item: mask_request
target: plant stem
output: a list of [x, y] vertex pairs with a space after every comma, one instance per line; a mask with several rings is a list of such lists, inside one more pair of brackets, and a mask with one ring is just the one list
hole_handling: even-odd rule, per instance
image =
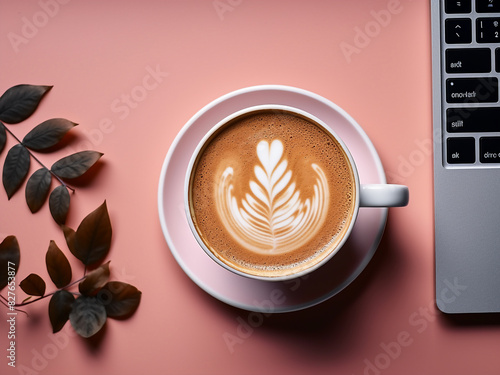
[[73, 282], [62, 288], [60, 289], [65, 289], [70, 287], [82, 281], [87, 277], [85, 276]]
[[[18, 304], [13, 305], [16, 307], [18, 307], [25, 306], [43, 299], [53, 295], [57, 292], [61, 290], [63, 290], [69, 288], [74, 285], [80, 282], [86, 278], [86, 276], [80, 279], [73, 282], [64, 287], [52, 292], [39, 297], [33, 300], [32, 300]], [[1, 297], [4, 299], [5, 299], [3, 296]]]
[[[3, 305], [9, 309], [12, 307], [8, 305], [8, 300], [2, 295], [0, 295], [1, 300], [0, 301], [2, 304]], [[21, 312], [25, 314], [29, 317], [29, 315], [26, 311], [15, 308], [14, 307], [14, 311], [16, 311]]]
[[4, 123], [4, 127], [9, 134], [21, 145], [27, 150], [29, 154], [39, 165], [48, 170], [53, 177], [62, 185], [73, 192], [75, 192], [75, 189], [68, 185], [59, 177], [55, 174], [54, 175], [53, 171], [48, 168], [32, 153], [30, 149], [28, 149], [16, 135], [8, 128], [7, 128]]
[[48, 297], [56, 293], [56, 291], [55, 291], [53, 292], [52, 292], [43, 296], [41, 296], [35, 299], [25, 302], [19, 303], [17, 303], [13, 306], [18, 307], [25, 306], [43, 299]]

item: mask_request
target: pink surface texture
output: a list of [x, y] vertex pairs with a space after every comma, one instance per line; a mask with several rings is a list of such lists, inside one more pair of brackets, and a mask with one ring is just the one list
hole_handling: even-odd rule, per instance
[[[68, 323], [61, 332], [53, 335], [47, 312], [48, 299], [25, 307], [30, 316], [18, 315], [16, 323], [16, 368], [9, 367], [6, 353], [9, 348], [7, 310], [0, 308], [0, 374], [96, 375], [161, 374], [499, 374], [500, 324], [491, 321], [456, 322], [435, 309], [432, 184], [431, 76], [429, 2], [421, 0], [319, 1], [242, 0], [164, 1], [0, 0], [0, 92], [19, 83], [54, 85], [31, 119], [9, 128], [21, 138], [35, 125], [51, 117], [63, 117], [78, 123], [66, 148], [39, 156], [49, 165], [69, 152], [92, 149], [105, 153], [90, 182], [76, 185], [67, 225], [73, 227], [106, 199], [114, 231], [110, 258], [113, 278], [133, 284], [143, 292], [141, 304], [130, 320], [108, 320], [103, 333], [89, 341], [76, 336]], [[158, 182], [166, 154], [183, 125], [204, 106], [223, 95], [244, 87], [269, 84], [286, 85], [311, 91], [339, 105], [356, 120], [371, 139], [381, 159], [389, 182], [406, 184], [410, 190], [409, 207], [389, 209], [386, 229], [379, 247], [370, 263], [357, 279], [338, 295], [316, 306], [301, 311], [278, 314], [252, 312], [229, 306], [204, 292], [181, 269], [167, 246], [158, 217]], [[31, 215], [21, 190], [9, 200], [2, 188], [0, 195], [0, 239], [16, 234], [21, 247], [21, 265], [17, 276], [19, 281], [33, 271], [49, 280], [44, 261], [48, 243], [53, 240], [69, 255], [62, 232], [50, 217], [48, 206]], [[171, 215], [183, 216], [178, 207], [171, 207]], [[6, 149], [0, 155], [0, 164], [5, 159]], [[25, 294], [17, 287], [18, 299]], [[7, 147], [15, 144], [10, 136]]]

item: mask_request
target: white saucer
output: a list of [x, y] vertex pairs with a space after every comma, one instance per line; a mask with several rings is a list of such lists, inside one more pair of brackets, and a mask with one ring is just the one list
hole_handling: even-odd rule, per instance
[[348, 114], [333, 103], [320, 96], [304, 90], [285, 86], [267, 85], [241, 89], [221, 97], [206, 106], [193, 116], [178, 134], [168, 152], [161, 171], [158, 196], [160, 222], [168, 245], [178, 264], [197, 285], [214, 297], [230, 305], [247, 310], [261, 312], [288, 312], [303, 309], [325, 301], [338, 293], [353, 281], [367, 265], [378, 247], [385, 227], [388, 208], [361, 208], [350, 237], [340, 251], [326, 264], [307, 276], [293, 281], [276, 282], [255, 280], [234, 274], [214, 262], [200, 247], [191, 232], [184, 211], [183, 197], [185, 175], [191, 155], [202, 138], [215, 124], [232, 113], [247, 107], [265, 104], [278, 104], [296, 107], [312, 114], [325, 122], [341, 137], [349, 149], [356, 163], [361, 183], [385, 183], [386, 179], [380, 159], [373, 145], [363, 130]]

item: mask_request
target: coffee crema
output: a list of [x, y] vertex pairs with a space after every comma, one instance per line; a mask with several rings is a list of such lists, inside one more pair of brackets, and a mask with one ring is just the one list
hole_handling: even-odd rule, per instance
[[215, 257], [232, 268], [251, 275], [273, 277], [295, 274], [320, 262], [334, 250], [342, 239], [353, 218], [355, 202], [355, 185], [354, 174], [347, 156], [338, 142], [330, 133], [308, 119], [288, 111], [267, 109], [245, 114], [226, 123], [211, 136], [200, 151], [192, 169], [189, 185], [189, 201], [191, 217], [200, 238]]

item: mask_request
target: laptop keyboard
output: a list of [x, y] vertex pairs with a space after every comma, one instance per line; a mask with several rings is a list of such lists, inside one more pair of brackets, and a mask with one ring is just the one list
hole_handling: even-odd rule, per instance
[[443, 146], [443, 164], [450, 168], [500, 168], [500, 109], [498, 79], [500, 71], [500, 0], [443, 0], [442, 25], [442, 56], [443, 118], [442, 122]]

